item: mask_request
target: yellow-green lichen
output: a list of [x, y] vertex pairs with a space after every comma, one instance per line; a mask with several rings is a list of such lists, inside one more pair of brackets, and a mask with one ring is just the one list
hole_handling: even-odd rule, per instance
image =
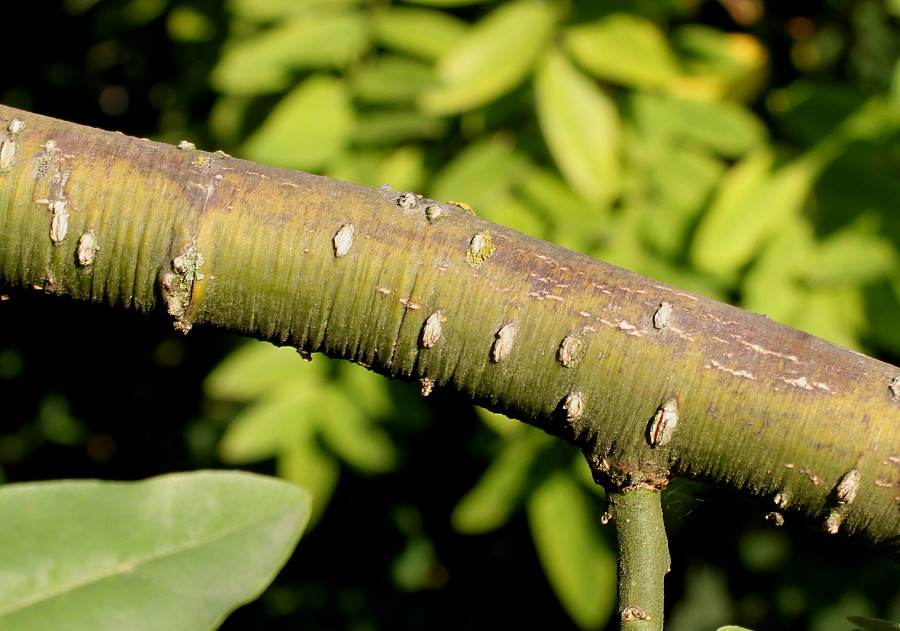
[[457, 201], [449, 200], [447, 203], [454, 205], [467, 211], [474, 215], [476, 214], [470, 204], [462, 201]]
[[466, 255], [466, 259], [469, 264], [476, 268], [480, 267], [484, 261], [491, 257], [496, 248], [492, 241], [491, 235], [487, 230], [474, 235], [469, 244]]

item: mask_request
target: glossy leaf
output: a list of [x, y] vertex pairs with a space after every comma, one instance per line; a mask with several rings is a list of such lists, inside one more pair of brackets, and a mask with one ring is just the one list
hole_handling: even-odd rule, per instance
[[588, 496], [570, 476], [560, 471], [548, 477], [530, 497], [528, 503], [529, 524], [542, 566], [561, 603], [575, 622], [582, 628], [599, 628], [612, 613], [615, 602], [616, 584], [616, 566], [615, 553], [599, 533], [598, 517], [588, 502]]
[[265, 121], [245, 143], [243, 153], [245, 158], [264, 163], [313, 172], [319, 170], [342, 150], [347, 142], [353, 125], [354, 113], [342, 81], [326, 75], [313, 75], [293, 90], [278, 103]]
[[0, 536], [3, 542], [0, 554], [0, 628], [24, 631], [63, 629], [74, 631], [113, 628], [140, 631], [196, 631], [216, 628], [230, 611], [258, 596], [290, 555], [309, 516], [309, 497], [302, 489], [278, 480], [245, 473], [212, 471], [162, 476], [141, 482], [63, 481], [7, 485], [0, 490]]
[[615, 198], [621, 186], [620, 178], [621, 126], [615, 104], [598, 85], [578, 71], [560, 53], [551, 53], [544, 58], [536, 79], [536, 97], [539, 122], [550, 151], [561, 171], [573, 188], [587, 201], [605, 203]]
[[363, 13], [334, 14], [325, 13], [291, 19], [254, 35], [227, 48], [212, 72], [211, 81], [216, 89], [226, 94], [243, 95], [256, 95], [282, 91], [292, 84], [294, 70], [342, 67], [359, 58], [369, 45]]
[[503, 4], [470, 28], [466, 35], [439, 59], [437, 69], [439, 84], [434, 88], [424, 93], [420, 102], [425, 111], [435, 114], [454, 114], [482, 106], [517, 87], [530, 72], [537, 58], [545, 48], [556, 22], [556, 10], [551, 4], [532, 0], [518, 0]]
[[626, 13], [613, 13], [599, 20], [570, 27], [565, 31], [565, 42], [574, 59], [583, 67], [595, 76], [610, 82], [637, 87], [656, 87], [664, 84], [679, 74], [677, 59], [671, 50], [661, 29], [653, 22], [636, 14]]

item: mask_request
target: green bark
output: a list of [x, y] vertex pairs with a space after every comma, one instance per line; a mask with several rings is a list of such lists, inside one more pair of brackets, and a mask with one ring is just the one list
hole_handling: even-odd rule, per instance
[[609, 493], [610, 515], [616, 527], [618, 558], [618, 611], [621, 631], [662, 631], [664, 615], [664, 577], [670, 570], [670, 560], [663, 517], [660, 491], [654, 488], [636, 487], [623, 492]]
[[144, 310], [166, 309], [179, 329], [205, 324], [362, 363], [390, 377], [416, 379], [465, 392], [478, 403], [536, 425], [582, 448], [597, 475], [610, 486], [664, 485], [671, 476], [686, 476], [763, 498], [774, 512], [803, 513], [830, 531], [862, 537], [897, 560], [900, 554], [900, 370], [751, 313], [643, 277], [487, 222], [456, 206], [246, 162], [226, 156], [126, 137], [0, 107], [0, 283]]

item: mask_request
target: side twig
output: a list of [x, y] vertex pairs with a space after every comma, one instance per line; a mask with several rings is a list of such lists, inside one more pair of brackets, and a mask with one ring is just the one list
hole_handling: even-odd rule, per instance
[[669, 570], [670, 562], [661, 504], [661, 492], [655, 489], [643, 487], [633, 487], [623, 491], [609, 492], [610, 513], [617, 535], [618, 557], [618, 590], [620, 625], [621, 631], [662, 631], [664, 607], [664, 577]]

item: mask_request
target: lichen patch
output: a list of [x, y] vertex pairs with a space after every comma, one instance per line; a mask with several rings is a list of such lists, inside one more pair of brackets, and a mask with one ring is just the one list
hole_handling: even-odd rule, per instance
[[493, 243], [491, 234], [487, 230], [474, 235], [470, 241], [466, 254], [466, 260], [472, 267], [479, 268], [488, 259], [494, 254], [496, 247]]

